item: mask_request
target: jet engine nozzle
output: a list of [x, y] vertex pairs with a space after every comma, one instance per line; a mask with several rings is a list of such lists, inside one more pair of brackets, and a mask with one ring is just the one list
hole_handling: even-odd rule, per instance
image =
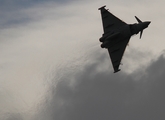
[[101, 44], [101, 48], [108, 48], [108, 45], [111, 43], [108, 41], [106, 41]]
[[100, 42], [104, 42], [105, 38], [103, 37], [102, 36], [99, 40]]

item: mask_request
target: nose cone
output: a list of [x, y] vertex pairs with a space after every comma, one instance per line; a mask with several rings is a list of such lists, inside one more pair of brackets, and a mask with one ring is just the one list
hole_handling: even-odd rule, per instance
[[148, 26], [151, 22], [152, 21], [148, 21]]
[[149, 21], [145, 21], [147, 22], [142, 22], [137, 25], [138, 31], [141, 31], [148, 27], [151, 22]]
[[143, 24], [144, 29], [148, 27], [151, 22], [149, 21], [141, 23]]

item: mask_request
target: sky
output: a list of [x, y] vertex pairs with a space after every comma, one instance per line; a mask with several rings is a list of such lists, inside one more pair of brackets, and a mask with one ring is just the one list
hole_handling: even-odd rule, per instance
[[[148, 119], [153, 120], [165, 120], [164, 112], [165, 108], [164, 83], [165, 59], [164, 34], [165, 28], [163, 27], [165, 23], [164, 0], [124, 0], [117, 0], [113, 1], [109, 0], [92, 0], [88, 1], [64, 0], [9, 0], [1, 0], [0, 3], [0, 81], [0, 119], [3, 120], [104, 120], [144, 120]], [[125, 52], [122, 62], [121, 71], [115, 74], [113, 72], [113, 68], [106, 49], [101, 49], [99, 39], [102, 35], [103, 31], [100, 12], [98, 8], [104, 5], [111, 12], [127, 23], [137, 23], [135, 15], [143, 21], [152, 21], [148, 28], [144, 30], [142, 39], [139, 39], [140, 35], [133, 36], [130, 41]]]

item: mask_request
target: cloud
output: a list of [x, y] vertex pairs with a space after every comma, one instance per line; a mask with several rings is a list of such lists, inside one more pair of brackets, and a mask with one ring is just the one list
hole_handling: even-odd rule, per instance
[[[165, 108], [164, 103], [165, 98], [164, 95], [164, 79], [165, 59], [162, 54], [157, 60], [153, 60], [153, 62], [149, 65], [145, 71], [145, 73], [141, 74], [141, 68], [133, 74], [128, 75], [128, 74], [122, 72], [115, 74], [111, 73], [108, 71], [100, 72], [96, 72], [96, 68], [100, 67], [100, 63], [99, 59], [95, 64], [90, 64], [84, 67], [83, 71], [79, 72], [73, 78], [72, 74], [63, 76], [57, 86], [52, 88], [51, 94], [48, 96], [51, 96], [51, 100], [43, 106], [44, 111], [44, 115], [47, 114], [46, 118], [50, 120], [56, 119], [57, 120], [78, 120], [76, 119], [82, 120], [87, 119], [85, 120], [97, 119], [95, 120], [105, 119], [126, 120], [130, 119], [139, 120], [139, 119], [144, 120], [148, 119], [153, 120], [158, 119], [162, 120], [165, 118], [164, 113]], [[41, 118], [46, 119], [42, 115], [43, 110], [40, 115]], [[104, 62], [106, 58], [101, 58]], [[73, 82], [74, 80], [74, 84], [70, 84]]]
[[[12, 27], [12, 25], [16, 25], [15, 26], [22, 24], [26, 24], [32, 21], [33, 20], [32, 18], [32, 14], [36, 14], [35, 15], [39, 13], [39, 12], [37, 13], [34, 11], [30, 15], [24, 12], [28, 9], [34, 8], [38, 8], [42, 6], [42, 5], [46, 5], [45, 6], [52, 3], [53, 5], [58, 4], [60, 6], [69, 2], [70, 1], [66, 2], [68, 0], [41, 0], [37, 1], [37, 0], [36, 1], [30, 0], [17, 0], [13, 1], [9, 0], [3, 0], [1, 1], [0, 2], [0, 14], [1, 18], [0, 23], [0, 29], [3, 29], [5, 27]], [[42, 14], [44, 14], [43, 12], [45, 11], [42, 11]], [[55, 5], [54, 7], [56, 7]]]
[[21, 114], [15, 113], [16, 114], [13, 113], [11, 114], [6, 115], [6, 116], [5, 120], [23, 120], [23, 116], [22, 118]]
[[[3, 19], [7, 22], [11, 17], [17, 18], [19, 22], [17, 23], [13, 22], [11, 25], [5, 22], [6, 26], [2, 26], [0, 31], [0, 37], [1, 41], [0, 48], [0, 74], [1, 72], [0, 81], [0, 95], [2, 99], [0, 101], [1, 108], [0, 109], [1, 114], [0, 118], [8, 117], [6, 113], [20, 113], [28, 119], [36, 112], [37, 106], [43, 100], [45, 95], [49, 89], [49, 84], [54, 76], [55, 73], [59, 73], [54, 82], [55, 85], [61, 76], [71, 70], [74, 71], [77, 66], [84, 63], [83, 59], [86, 53], [83, 47], [88, 45], [84, 40], [89, 40], [85, 36], [94, 31], [89, 29], [85, 30], [88, 26], [95, 26], [95, 23], [92, 24], [83, 22], [87, 20], [91, 22], [91, 18], [86, 20], [75, 10], [79, 7], [68, 6], [63, 6], [63, 8], [57, 3], [52, 2], [34, 6], [26, 9], [22, 8], [22, 12], [10, 11], [9, 17]], [[60, 67], [64, 66], [69, 69], [64, 70], [60, 71]], [[27, 21], [22, 20], [22, 18], [28, 18]], [[82, 8], [79, 13], [83, 13]], [[93, 43], [93, 41], [89, 41], [89, 43]], [[6, 11], [2, 14], [5, 15]], [[89, 44], [89, 46], [94, 46], [90, 44]], [[91, 47], [87, 51], [92, 49]], [[77, 60], [77, 62], [73, 61]], [[21, 113], [25, 113], [25, 115]]]
[[[8, 115], [4, 113], [11, 113], [8, 119], [17, 118], [15, 114], [20, 113], [22, 118], [22, 117], [28, 120], [45, 119], [51, 120], [55, 119], [59, 120], [75, 118], [94, 118], [98, 117], [105, 118], [116, 117], [115, 114], [119, 111], [120, 115], [117, 119], [129, 116], [129, 112], [133, 113], [130, 117], [138, 115], [135, 109], [140, 110], [143, 104], [149, 99], [144, 96], [150, 95], [153, 84], [149, 82], [149, 78], [155, 83], [154, 79], [159, 78], [158, 72], [162, 76], [161, 70], [156, 72], [155, 76], [149, 77], [151, 72], [154, 76], [155, 69], [158, 69], [157, 66], [151, 67], [161, 59], [163, 64], [164, 57], [161, 57], [154, 61], [150, 61], [154, 56], [153, 52], [156, 48], [156, 53], [157, 57], [162, 48], [159, 45], [164, 47], [162, 42], [153, 40], [153, 38], [158, 38], [153, 28], [157, 28], [157, 23], [152, 24], [151, 29], [146, 30], [143, 41], [136, 40], [136, 36], [133, 40], [127, 50], [123, 59], [123, 66], [121, 74], [112, 74], [112, 69], [108, 54], [106, 50], [100, 49], [98, 40], [102, 33], [102, 28], [98, 8], [106, 3], [108, 8], [115, 14], [128, 22], [133, 23], [134, 18], [130, 19], [130, 17], [137, 13], [143, 16], [147, 15], [152, 18], [148, 11], [152, 10], [153, 4], [149, 3], [147, 8], [143, 6], [140, 12], [141, 4], [132, 4], [130, 12], [129, 2], [122, 3], [120, 0], [113, 3], [106, 1], [72, 1], [62, 4], [58, 2], [49, 1], [49, 2], [34, 3], [30, 1], [27, 6], [23, 2], [19, 4], [10, 2], [12, 4], [5, 4], [1, 11], [0, 30], [0, 57], [1, 55], [0, 64], [0, 94], [1, 98], [0, 103], [1, 106], [0, 111], [2, 115]], [[163, 40], [163, 29], [159, 34], [159, 39]], [[157, 16], [153, 21], [156, 19], [159, 21]], [[154, 103], [152, 100], [149, 104]], [[150, 110], [147, 114], [152, 113]], [[131, 48], [137, 48], [135, 50]]]

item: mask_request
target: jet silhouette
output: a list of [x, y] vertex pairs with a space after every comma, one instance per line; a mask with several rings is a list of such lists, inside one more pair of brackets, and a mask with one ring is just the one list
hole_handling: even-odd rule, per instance
[[100, 40], [101, 43], [102, 41], [101, 48], [105, 48], [108, 49], [109, 54], [111, 59], [114, 70], [114, 74], [115, 73], [119, 71], [120, 71], [119, 67], [121, 63], [121, 60], [122, 58], [127, 45], [132, 35], [137, 34], [140, 32], [140, 38], [142, 37], [143, 31], [144, 29], [148, 27], [148, 26], [151, 22], [150, 21], [142, 22], [139, 18], [135, 16], [135, 17], [138, 22], [139, 23], [132, 24], [128, 24], [124, 22], [115, 16], [106, 9], [104, 8], [107, 6], [104, 6], [98, 9], [102, 12], [101, 13], [103, 28], [104, 32], [102, 36], [99, 40]]

